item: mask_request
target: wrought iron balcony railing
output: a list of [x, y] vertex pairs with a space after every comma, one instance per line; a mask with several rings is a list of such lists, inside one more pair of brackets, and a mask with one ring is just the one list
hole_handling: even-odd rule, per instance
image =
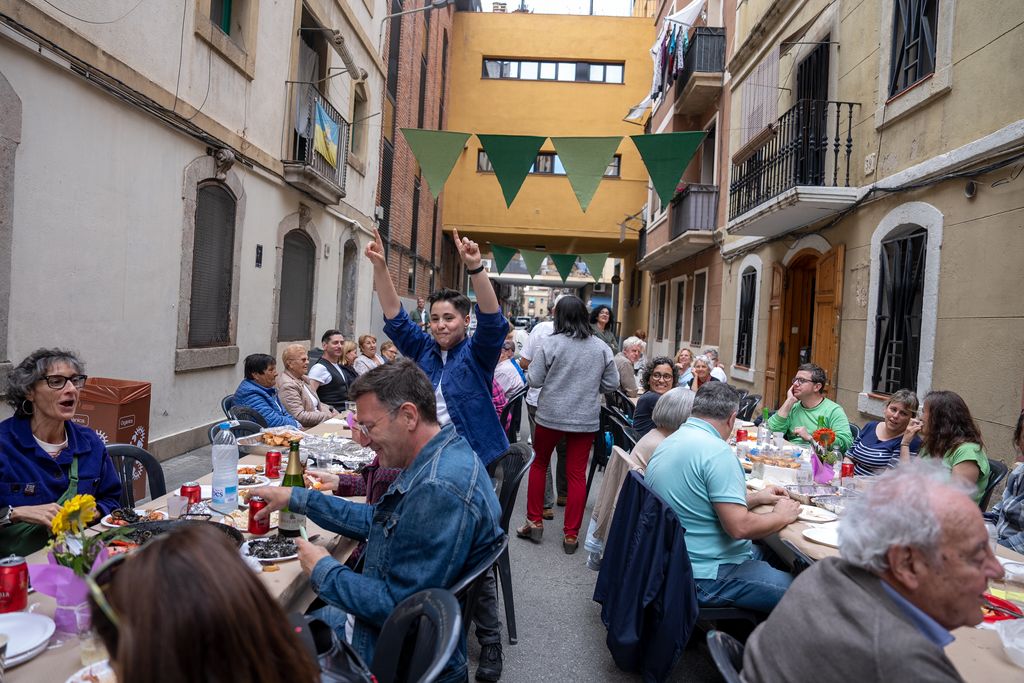
[[768, 141], [741, 162], [733, 164], [730, 188], [730, 220], [796, 186], [849, 187], [850, 175], [850, 159], [853, 147], [852, 128], [852, 112], [857, 103], [833, 101], [801, 100], [774, 123]]
[[687, 47], [684, 57], [682, 70], [677, 81], [678, 92], [682, 92], [694, 72], [722, 73], [725, 69], [725, 59], [726, 43], [725, 28], [719, 27], [697, 27], [693, 40]]
[[718, 186], [708, 185], [690, 184], [683, 192], [681, 198], [672, 205], [670, 217], [670, 240], [675, 239], [687, 231], [699, 230], [704, 231], [714, 231], [716, 227], [717, 209], [719, 190]]
[[[312, 83], [298, 82], [288, 82], [289, 97], [294, 101], [295, 113], [291, 159], [284, 160], [285, 165], [302, 165], [304, 173], [314, 172], [320, 182], [315, 184], [329, 183], [341, 197], [345, 197], [345, 188], [348, 147], [349, 125], [323, 94], [318, 91]], [[318, 120], [321, 116], [320, 129], [327, 133], [337, 129], [336, 139], [324, 141], [333, 150], [334, 164], [316, 144]]]

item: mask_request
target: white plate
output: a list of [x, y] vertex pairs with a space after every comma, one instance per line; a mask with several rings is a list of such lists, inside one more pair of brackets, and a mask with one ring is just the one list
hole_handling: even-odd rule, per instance
[[[102, 660], [102, 661], [92, 664], [81, 669], [68, 678], [65, 683], [87, 683], [87, 681], [97, 680], [101, 683], [117, 683], [117, 679], [113, 670], [110, 666], [108, 660]], [[86, 679], [87, 675], [94, 678]]]
[[[102, 518], [101, 523], [105, 526], [111, 528], [121, 528], [129, 524], [121, 525], [117, 524], [112, 521], [111, 515], [108, 514]], [[154, 512], [157, 512], [162, 520], [168, 519], [168, 514], [166, 511], [154, 510]], [[141, 516], [147, 515], [147, 511], [143, 508], [136, 508], [135, 512]]]
[[45, 615], [23, 612], [0, 614], [0, 632], [8, 635], [8, 641], [5, 662], [5, 667], [11, 667], [29, 660], [44, 651], [51, 637], [55, 631], [55, 624], [53, 620]]
[[248, 552], [250, 541], [244, 541], [240, 547], [240, 551], [244, 557], [249, 557], [262, 563], [273, 563], [282, 562], [298, 558], [298, 553], [287, 556], [271, 559], [257, 558], [250, 556]]
[[[237, 467], [239, 471], [239, 476], [261, 476], [265, 473], [265, 465], [245, 464], [238, 464]], [[240, 472], [244, 469], [260, 469], [264, 470], [263, 472], [256, 471], [256, 473], [247, 475]]]
[[801, 505], [798, 520], [807, 522], [818, 523], [825, 523], [834, 521], [838, 519], [838, 515], [825, 509], [809, 505]]
[[[248, 510], [240, 510], [237, 511], [223, 517], [220, 521], [225, 524], [231, 526], [244, 533], [248, 533]], [[279, 513], [276, 511], [271, 513], [270, 520], [270, 529], [274, 529], [278, 527]]]
[[813, 527], [805, 529], [802, 534], [805, 538], [816, 543], [835, 548], [839, 548], [838, 533], [838, 524]]
[[755, 478], [751, 478], [746, 481], [746, 487], [754, 491], [760, 491], [766, 488], [767, 484], [764, 480]]
[[243, 476], [253, 476], [256, 480], [256, 484], [245, 485], [239, 484], [239, 489], [255, 488], [256, 487], [269, 485], [270, 481], [267, 477], [260, 475], [240, 475]]

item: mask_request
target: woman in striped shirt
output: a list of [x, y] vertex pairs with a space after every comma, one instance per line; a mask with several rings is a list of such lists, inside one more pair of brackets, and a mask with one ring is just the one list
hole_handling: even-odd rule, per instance
[[884, 408], [885, 420], [878, 422], [870, 422], [865, 426], [847, 454], [855, 463], [855, 475], [874, 475], [881, 474], [891, 467], [895, 467], [900, 463], [901, 451], [907, 451], [907, 457], [917, 455], [921, 442], [920, 437], [906, 433], [907, 427], [918, 408], [918, 399], [913, 391], [902, 389], [891, 395]]

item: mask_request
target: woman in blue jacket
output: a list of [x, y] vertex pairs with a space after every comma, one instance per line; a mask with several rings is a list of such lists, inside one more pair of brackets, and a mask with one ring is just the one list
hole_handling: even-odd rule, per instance
[[402, 306], [388, 270], [380, 235], [366, 248], [366, 255], [373, 263], [375, 288], [385, 317], [385, 332], [403, 356], [414, 359], [430, 378], [435, 390], [439, 425], [454, 424], [457, 432], [466, 439], [482, 462], [487, 465], [503, 455], [510, 447], [492, 403], [492, 380], [508, 327], [481, 259], [478, 245], [467, 238], [460, 238], [456, 231], [455, 242], [477, 295], [476, 317], [477, 327], [472, 337], [467, 337], [471, 303], [465, 295], [450, 289], [438, 290], [429, 296], [430, 333], [423, 331], [409, 316]]
[[297, 420], [285, 410], [278, 398], [275, 384], [277, 376], [276, 360], [268, 354], [251, 354], [245, 358], [244, 365], [245, 379], [241, 382], [234, 395], [235, 404], [251, 408], [260, 414], [266, 422], [268, 427], [291, 427], [303, 429]]

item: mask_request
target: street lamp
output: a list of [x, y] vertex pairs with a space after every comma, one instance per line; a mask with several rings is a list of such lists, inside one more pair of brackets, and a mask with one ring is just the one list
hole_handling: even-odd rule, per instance
[[432, 0], [432, 1], [419, 7], [386, 15], [382, 19], [378, 42], [378, 51], [382, 51], [383, 30], [387, 21], [395, 17], [403, 16], [409, 14], [433, 10], [441, 10], [455, 3], [455, 0]]

